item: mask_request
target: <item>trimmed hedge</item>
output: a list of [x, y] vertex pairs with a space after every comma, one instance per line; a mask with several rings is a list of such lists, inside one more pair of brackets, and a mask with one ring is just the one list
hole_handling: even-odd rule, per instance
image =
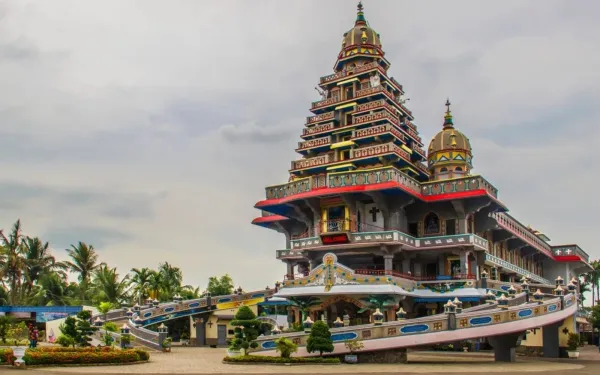
[[[132, 363], [144, 361], [148, 361], [150, 356], [147, 351], [139, 349], [133, 349], [119, 350], [109, 347], [96, 348], [92, 347], [80, 348], [46, 347], [42, 347], [34, 349], [27, 349], [24, 358], [26, 365], [51, 365], [92, 364], [115, 364]], [[0, 349], [0, 355], [2, 360], [2, 364], [11, 364], [13, 354], [10, 348], [5, 349]]]
[[230, 357], [225, 357], [222, 362], [237, 363], [282, 363], [295, 363], [318, 364], [340, 364], [340, 358], [305, 357], [293, 357], [287, 358], [277, 357], [246, 355], [248, 356]]

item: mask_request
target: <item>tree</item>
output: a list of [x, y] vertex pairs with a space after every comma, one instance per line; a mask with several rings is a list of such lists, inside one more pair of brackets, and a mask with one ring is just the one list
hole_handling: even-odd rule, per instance
[[313, 325], [310, 332], [309, 336], [307, 340], [307, 344], [306, 348], [309, 353], [315, 352], [319, 352], [319, 355], [322, 356], [324, 352], [331, 353], [334, 349], [329, 328], [325, 322], [318, 320]]
[[107, 301], [113, 304], [119, 304], [124, 301], [127, 297], [129, 283], [127, 276], [120, 280], [116, 268], [110, 268], [103, 264], [96, 271], [94, 275], [94, 288], [95, 296], [100, 300]]
[[227, 274], [219, 278], [214, 276], [209, 278], [207, 290], [212, 296], [229, 295], [233, 293], [234, 288], [234, 284], [232, 278]]
[[39, 280], [39, 284], [34, 288], [33, 292], [34, 292], [30, 299], [34, 304], [44, 306], [62, 306], [67, 305], [71, 302], [71, 297], [69, 294], [69, 288], [64, 279], [56, 273], [52, 272], [52, 273], [42, 275]]
[[91, 326], [90, 321], [92, 315], [90, 311], [84, 310], [78, 313], [76, 317], [70, 317], [66, 318], [64, 323], [59, 326], [59, 328], [63, 336], [66, 336], [65, 342], [72, 338], [73, 346], [78, 345], [82, 347], [90, 346], [91, 336], [98, 328]]
[[24, 293], [28, 294], [32, 292], [36, 283], [43, 277], [54, 272], [61, 276], [64, 280], [66, 277], [66, 271], [68, 268], [63, 262], [56, 262], [55, 257], [50, 254], [49, 243], [47, 242], [43, 243], [38, 237], [33, 238], [27, 237], [24, 242], [24, 282], [25, 288]]
[[173, 266], [167, 262], [159, 264], [159, 272], [162, 276], [163, 290], [165, 294], [165, 299], [172, 299], [175, 294], [181, 289], [181, 285], [183, 278], [182, 271], [177, 267]]
[[255, 341], [260, 333], [261, 322], [257, 318], [253, 311], [248, 306], [241, 306], [238, 310], [234, 317], [234, 320], [230, 322], [232, 326], [236, 327], [234, 330], [235, 334], [235, 338], [232, 343], [231, 347], [235, 350], [255, 348], [259, 345]]
[[78, 279], [80, 283], [80, 294], [81, 302], [86, 301], [86, 294], [92, 274], [105, 263], [98, 263], [98, 255], [93, 246], [80, 241], [77, 246], [71, 244], [71, 249], [66, 249], [67, 253], [72, 260], [64, 263], [68, 266], [70, 271], [79, 274]]
[[140, 305], [150, 294], [150, 280], [151, 276], [154, 271], [148, 268], [137, 269], [136, 267], [131, 270], [132, 276], [130, 279], [130, 284], [132, 287], [133, 294], [137, 296], [137, 301]]
[[5, 315], [1, 315], [3, 316], [0, 316], [0, 338], [2, 341], [2, 343], [6, 344], [6, 340], [8, 333], [9, 329], [12, 325], [13, 323], [13, 319], [9, 316]]
[[24, 264], [24, 256], [23, 258], [24, 248], [22, 242], [23, 237], [22, 232], [22, 228], [20, 220], [16, 220], [8, 237], [5, 235], [3, 230], [0, 230], [0, 278], [7, 278], [9, 285], [9, 300], [11, 305], [19, 305], [19, 291], [21, 287]]

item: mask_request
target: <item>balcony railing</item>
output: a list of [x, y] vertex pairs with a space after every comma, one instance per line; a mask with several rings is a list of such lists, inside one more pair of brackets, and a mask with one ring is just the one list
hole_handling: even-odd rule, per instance
[[331, 131], [335, 129], [335, 124], [332, 122], [327, 122], [329, 123], [319, 124], [314, 126], [308, 127], [303, 129], [303, 137], [315, 135], [322, 133]]
[[322, 166], [330, 163], [333, 161], [329, 154], [325, 154], [309, 158], [303, 159], [295, 161], [292, 161], [291, 165], [291, 169], [294, 170], [304, 169], [313, 167]]
[[407, 137], [397, 129], [394, 125], [388, 124], [371, 126], [365, 128], [353, 130], [353, 134], [351, 139], [354, 140], [368, 137], [372, 137], [377, 136], [388, 133], [404, 143], [407, 141]]
[[284, 276], [284, 280], [293, 280], [301, 278], [308, 276], [309, 272], [307, 270], [306, 272], [291, 274], [285, 274]]
[[307, 117], [307, 125], [323, 121], [331, 120], [335, 118], [335, 111], [330, 111], [332, 112], [329, 112], [317, 115]]
[[425, 182], [421, 184], [421, 194], [427, 196], [469, 191], [476, 190], [484, 190], [496, 199], [497, 197], [497, 189], [492, 186], [487, 180], [480, 176], [465, 176], [465, 177], [449, 180]]
[[356, 159], [377, 156], [392, 153], [409, 162], [411, 162], [410, 158], [410, 154], [392, 142], [388, 143], [365, 147], [352, 149], [352, 157]]
[[495, 219], [500, 227], [513, 234], [526, 243], [543, 253], [551, 257], [553, 256], [551, 246], [541, 239], [527, 228], [509, 215], [504, 213], [491, 213], [489, 216]]
[[433, 281], [456, 280], [476, 280], [476, 275], [468, 274], [457, 274], [449, 276], [444, 275], [430, 276], [415, 276], [410, 273], [404, 273], [396, 271], [390, 270], [379, 270], [361, 269], [357, 269], [353, 271], [356, 274], [374, 276], [389, 276], [398, 277], [410, 280], [417, 281]]
[[542, 284], [553, 284], [550, 281], [529, 271], [515, 265], [511, 263], [493, 255], [486, 252], [485, 256], [485, 260], [490, 263], [496, 266], [507, 269], [520, 275], [525, 276], [531, 280], [538, 282]]
[[377, 62], [373, 62], [367, 64], [361, 65], [351, 69], [347, 69], [330, 75], [326, 76], [320, 78], [320, 83], [322, 84], [332, 82], [349, 76], [356, 75], [360, 73], [365, 72], [369, 70], [376, 69], [380, 71], [381, 73], [385, 75], [385, 71]]
[[331, 144], [331, 136], [327, 136], [325, 137], [317, 138], [298, 143], [298, 147], [296, 151], [304, 150], [316, 147], [325, 146]]
[[387, 120], [396, 125], [396, 126], [400, 126], [399, 122], [398, 117], [386, 110], [376, 112], [362, 115], [358, 116], [355, 116], [352, 122], [352, 125], [358, 125], [364, 123], [370, 123], [378, 121]]

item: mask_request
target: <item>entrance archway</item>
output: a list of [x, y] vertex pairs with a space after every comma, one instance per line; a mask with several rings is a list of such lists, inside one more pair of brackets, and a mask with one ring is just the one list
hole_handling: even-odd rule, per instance
[[326, 300], [321, 304], [315, 307], [315, 312], [316, 318], [320, 319], [322, 315], [325, 315], [328, 324], [332, 325], [335, 320], [339, 317], [343, 321], [346, 315], [350, 320], [350, 325], [368, 324], [370, 321], [370, 311], [364, 303], [357, 299], [345, 296], [335, 296]]

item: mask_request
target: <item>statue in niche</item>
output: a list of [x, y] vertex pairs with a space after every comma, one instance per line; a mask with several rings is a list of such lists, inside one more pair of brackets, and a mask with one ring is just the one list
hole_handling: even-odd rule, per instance
[[426, 216], [425, 221], [425, 234], [436, 234], [440, 233], [440, 222], [438, 217], [435, 213], [431, 213]]
[[370, 77], [370, 81], [371, 87], [376, 87], [380, 85], [380, 79], [379, 74], [376, 74]]

